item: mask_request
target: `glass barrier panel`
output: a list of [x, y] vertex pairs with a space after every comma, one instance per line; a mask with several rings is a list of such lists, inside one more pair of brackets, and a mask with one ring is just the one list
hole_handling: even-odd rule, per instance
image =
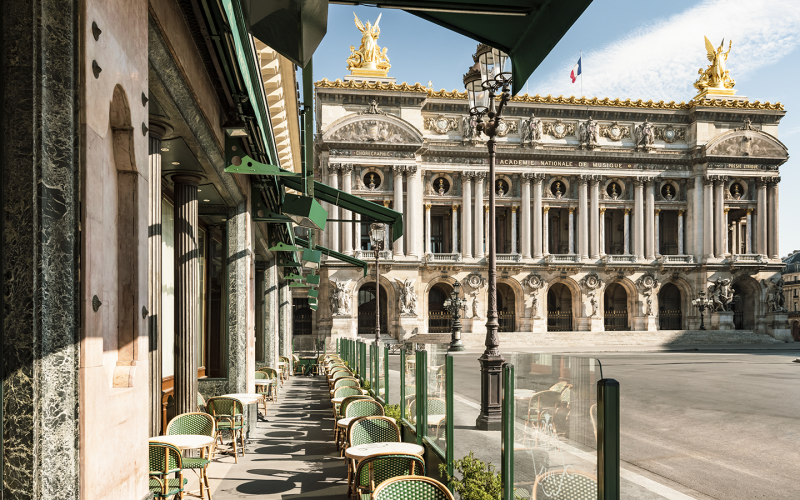
[[413, 431], [415, 430], [416, 418], [412, 408], [416, 409], [416, 354], [413, 348], [409, 350], [404, 349], [401, 369], [404, 371], [404, 399], [401, 404], [403, 418]]
[[378, 382], [376, 394], [376, 399], [385, 405], [386, 380], [385, 377], [386, 370], [385, 369], [385, 350], [381, 344], [377, 344], [378, 358], [377, 372], [378, 378]]
[[438, 448], [443, 458], [447, 449], [446, 442], [446, 417], [447, 413], [446, 404], [446, 359], [448, 346], [444, 344], [430, 345], [430, 349], [428, 354], [426, 374], [427, 400], [426, 404], [427, 412], [427, 422], [425, 435], [432, 444]]
[[563, 499], [564, 492], [584, 489], [597, 490], [596, 467], [597, 456], [596, 423], [597, 408], [596, 383], [602, 376], [598, 362], [592, 358], [547, 354], [514, 353], [504, 357], [515, 366], [514, 465], [514, 488], [516, 498]]

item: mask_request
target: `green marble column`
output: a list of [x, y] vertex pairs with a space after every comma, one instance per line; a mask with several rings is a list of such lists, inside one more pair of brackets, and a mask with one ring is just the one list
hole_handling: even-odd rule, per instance
[[247, 308], [248, 288], [247, 273], [249, 260], [247, 242], [247, 221], [248, 215], [245, 203], [240, 203], [233, 213], [229, 215], [227, 223], [228, 245], [228, 335], [228, 393], [246, 393], [247, 323]]
[[79, 278], [80, 162], [79, 3], [71, 0], [34, 0], [27, 2], [2, 2], [2, 42], [3, 64], [0, 106], [0, 151], [2, 155], [2, 239], [0, 259], [2, 263], [4, 309], [2, 326], [3, 388], [3, 499], [77, 499], [79, 495], [79, 368], [80, 285]]

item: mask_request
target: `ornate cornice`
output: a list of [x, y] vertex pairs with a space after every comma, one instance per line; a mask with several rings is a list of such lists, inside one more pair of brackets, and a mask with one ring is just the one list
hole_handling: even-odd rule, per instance
[[[769, 110], [785, 111], [784, 106], [779, 102], [774, 103], [757, 101], [753, 102], [735, 99], [694, 99], [687, 102], [641, 100], [611, 98], [564, 96], [547, 96], [523, 94], [512, 97], [510, 102], [519, 103], [554, 104], [585, 106], [589, 105], [596, 106], [648, 109], [666, 109], [670, 110], [691, 109], [697, 106], [736, 109]], [[322, 88], [368, 90], [401, 91], [426, 93], [428, 98], [467, 100], [466, 92], [441, 90], [437, 91], [428, 88], [419, 83], [412, 85], [405, 82], [401, 84], [389, 83], [373, 83], [349, 81], [344, 83], [340, 78], [332, 82], [327, 79], [323, 79], [315, 83], [315, 87]]]

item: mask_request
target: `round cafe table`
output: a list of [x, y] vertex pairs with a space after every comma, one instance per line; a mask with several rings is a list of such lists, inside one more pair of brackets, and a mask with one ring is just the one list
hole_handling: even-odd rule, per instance
[[533, 397], [535, 395], [536, 391], [531, 390], [527, 389], [519, 389], [514, 391], [514, 399], [520, 400], [523, 399], [529, 399]]
[[148, 441], [153, 442], [170, 444], [182, 451], [193, 449], [204, 449], [215, 444], [215, 437], [204, 435], [186, 434], [188, 435], [170, 435], [150, 437]]
[[345, 457], [360, 461], [375, 455], [388, 453], [397, 454], [410, 454], [422, 456], [424, 452], [424, 448], [422, 446], [410, 443], [398, 442], [381, 442], [377, 443], [372, 443], [349, 447], [345, 451]]
[[220, 396], [222, 397], [236, 399], [240, 401], [244, 405], [257, 404], [261, 400], [261, 396], [259, 394], [239, 393], [232, 394], [227, 394]]

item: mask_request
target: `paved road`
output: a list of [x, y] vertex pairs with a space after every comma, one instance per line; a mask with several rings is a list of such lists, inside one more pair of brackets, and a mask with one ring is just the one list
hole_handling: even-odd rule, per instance
[[[796, 351], [741, 351], [722, 350], [715, 352], [665, 352], [581, 353], [601, 360], [605, 377], [617, 379], [621, 385], [622, 434], [621, 438], [622, 460], [644, 470], [648, 477], [695, 497], [730, 500], [745, 499], [799, 499], [800, 492], [800, 363], [791, 363], [800, 353]], [[455, 365], [456, 393], [473, 400], [479, 400], [479, 388], [477, 354], [465, 354], [456, 357]]]

